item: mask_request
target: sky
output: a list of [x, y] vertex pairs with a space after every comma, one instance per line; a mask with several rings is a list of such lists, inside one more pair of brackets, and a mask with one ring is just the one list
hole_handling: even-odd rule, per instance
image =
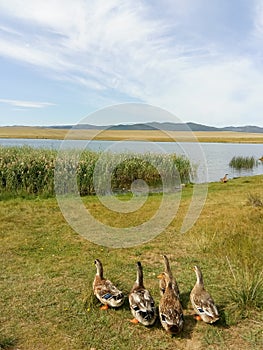
[[[0, 125], [53, 125], [78, 124], [83, 120], [100, 125], [154, 121], [175, 121], [192, 122], [215, 126], [263, 125], [263, 0], [79, 0], [0, 0]], [[161, 114], [158, 120], [152, 115], [107, 114], [97, 112], [110, 106], [128, 103], [150, 104], [169, 112]]]

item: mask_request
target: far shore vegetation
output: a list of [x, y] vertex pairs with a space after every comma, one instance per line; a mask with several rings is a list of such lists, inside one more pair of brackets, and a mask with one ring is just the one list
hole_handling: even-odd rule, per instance
[[57, 129], [38, 127], [31, 127], [12, 126], [8, 127], [0, 127], [0, 138], [22, 138], [45, 139], [63, 139], [67, 138], [85, 140], [95, 139], [98, 140], [139, 140], [171, 142], [171, 141], [182, 142], [220, 142], [243, 143], [263, 143], [263, 133], [252, 133], [223, 131], [199, 131], [195, 132], [175, 131], [148, 130], [80, 130]]

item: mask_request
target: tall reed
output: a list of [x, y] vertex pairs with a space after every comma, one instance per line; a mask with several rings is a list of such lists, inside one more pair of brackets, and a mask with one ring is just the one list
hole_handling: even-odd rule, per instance
[[257, 161], [256, 160], [253, 156], [249, 157], [250, 156], [245, 157], [241, 156], [234, 156], [231, 160], [229, 164], [229, 166], [233, 168], [238, 170], [245, 169], [252, 169], [257, 165]]
[[21, 194], [21, 193], [34, 194], [52, 194], [54, 190], [53, 178], [54, 170], [54, 162], [56, 155], [56, 151], [36, 149], [29, 147], [9, 147], [11, 148], [1, 147], [0, 150], [0, 191], [5, 192]]
[[[119, 154], [113, 153], [106, 153], [87, 151], [82, 152], [80, 158], [76, 160], [76, 153], [72, 152], [65, 152], [65, 156], [60, 152], [58, 157], [58, 152], [54, 150], [38, 149], [27, 147], [0, 147], [0, 193], [25, 194], [31, 194], [52, 196], [55, 194], [54, 185], [54, 174], [56, 169], [56, 175], [59, 182], [58, 190], [64, 193], [68, 193], [76, 184], [71, 183], [77, 180], [77, 189], [81, 195], [87, 195], [94, 194], [95, 190], [104, 193], [105, 181], [110, 181], [110, 187], [112, 191], [129, 190], [133, 181], [140, 179], [144, 180], [149, 187], [161, 187], [164, 177], [167, 183], [189, 183], [194, 175], [194, 171], [189, 160], [182, 156], [178, 156], [175, 154], [155, 154], [149, 153], [141, 155], [139, 154], [123, 153]], [[98, 183], [95, 189], [94, 181]], [[103, 158], [104, 161], [97, 162]]]

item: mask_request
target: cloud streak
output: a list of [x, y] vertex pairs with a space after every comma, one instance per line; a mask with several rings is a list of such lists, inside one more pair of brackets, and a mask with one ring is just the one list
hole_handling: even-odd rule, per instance
[[32, 108], [43, 108], [56, 105], [53, 103], [46, 102], [30, 101], [12, 100], [10, 99], [0, 99], [0, 103], [2, 103], [10, 105], [15, 107]]

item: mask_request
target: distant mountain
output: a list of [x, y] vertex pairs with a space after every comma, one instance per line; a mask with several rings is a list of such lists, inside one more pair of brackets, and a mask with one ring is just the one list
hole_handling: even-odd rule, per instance
[[45, 126], [45, 128], [60, 129], [82, 129], [80, 130], [87, 129], [96, 129], [98, 130], [107, 128], [107, 126], [99, 126], [87, 124], [79, 124], [75, 125], [57, 125]]
[[190, 128], [193, 131], [231, 131], [235, 132], [258, 133], [263, 133], [263, 127], [253, 126], [250, 125], [234, 127], [234, 126], [223, 127], [221, 128], [208, 126], [191, 122], [186, 123], [158, 122], [151, 122], [147, 123], [123, 124], [103, 126], [98, 126], [89, 124], [67, 125], [59, 125], [49, 126], [46, 128], [61, 129], [94, 129], [101, 130], [105, 129], [116, 130], [157, 130], [155, 129], [170, 131], [189, 131]]
[[249, 126], [245, 126], [233, 127], [234, 126], [225, 127], [224, 126], [223, 131], [234, 131], [239, 132], [256, 133], [261, 133], [263, 132], [263, 128], [262, 127], [247, 125]]

